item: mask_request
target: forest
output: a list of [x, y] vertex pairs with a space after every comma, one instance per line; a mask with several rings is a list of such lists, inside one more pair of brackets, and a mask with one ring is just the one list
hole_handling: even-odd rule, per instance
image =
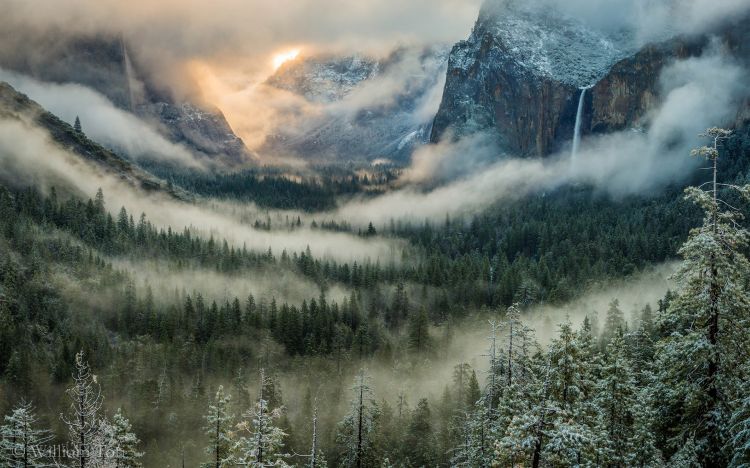
[[[4, 466], [44, 466], [61, 462], [79, 467], [175, 466], [350, 466], [354, 467], [491, 466], [743, 466], [750, 462], [750, 398], [747, 336], [750, 319], [748, 236], [741, 214], [748, 208], [747, 153], [743, 140], [720, 129], [709, 129], [707, 145], [696, 150], [716, 172], [719, 182], [615, 199], [583, 184], [494, 206], [478, 215], [422, 223], [398, 220], [364, 229], [316, 210], [298, 217], [267, 207], [263, 217], [245, 221], [268, 232], [292, 232], [303, 228], [344, 232], [366, 239], [401, 239], [400, 261], [343, 261], [310, 251], [259, 251], [190, 230], [163, 229], [142, 215], [113, 207], [102, 189], [86, 198], [74, 193], [8, 184], [0, 188], [0, 388], [3, 415], [0, 451]], [[640, 298], [609, 296], [603, 309], [565, 307], [593, 293], [609, 294], [609, 283], [636, 278], [660, 264], [676, 264], [669, 288], [650, 302], [643, 291], [621, 293]], [[251, 173], [247, 191], [236, 191], [240, 179], [226, 178], [209, 184], [195, 180], [189, 188], [253, 198], [256, 191], [276, 200], [280, 185], [259, 183]], [[305, 189], [307, 182], [288, 182], [292, 201], [312, 190], [338, 195], [356, 186]], [[260, 285], [251, 292], [240, 286], [247, 281]], [[281, 282], [297, 292], [282, 296]]]

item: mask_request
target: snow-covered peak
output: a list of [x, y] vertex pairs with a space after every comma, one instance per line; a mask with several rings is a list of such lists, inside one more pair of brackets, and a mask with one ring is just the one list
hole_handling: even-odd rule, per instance
[[487, 33], [497, 39], [496, 44], [519, 65], [535, 74], [549, 77], [558, 81], [580, 87], [589, 86], [603, 77], [614, 63], [634, 53], [637, 48], [629, 33], [625, 31], [612, 32], [597, 29], [548, 5], [543, 8], [538, 4], [511, 1], [484, 8], [468, 42], [478, 44]]
[[312, 102], [328, 103], [340, 100], [347, 96], [357, 85], [377, 74], [379, 66], [378, 61], [371, 58], [356, 54], [348, 56], [324, 56], [304, 58], [289, 62], [280, 68], [268, 81], [273, 86], [300, 94]]

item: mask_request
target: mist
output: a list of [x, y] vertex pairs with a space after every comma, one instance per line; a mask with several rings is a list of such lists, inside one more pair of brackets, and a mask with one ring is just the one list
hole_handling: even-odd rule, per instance
[[0, 81], [4, 81], [29, 97], [60, 118], [72, 124], [77, 116], [81, 119], [83, 131], [91, 138], [104, 145], [135, 160], [149, 160], [175, 164], [196, 169], [203, 169], [204, 165], [184, 146], [170, 142], [162, 136], [147, 123], [130, 113], [119, 109], [103, 95], [89, 88], [75, 84], [59, 84], [42, 82], [29, 77], [0, 68]]
[[44, 131], [17, 120], [0, 120], [0, 173], [6, 180], [21, 181], [26, 185], [34, 185], [48, 191], [52, 186], [74, 188], [81, 196], [92, 197], [98, 188], [102, 188], [107, 202], [107, 209], [115, 215], [122, 205], [135, 216], [143, 212], [155, 226], [181, 231], [187, 227], [193, 232], [206, 238], [224, 239], [236, 247], [242, 247], [263, 252], [270, 248], [277, 254], [285, 249], [289, 252], [300, 252], [309, 247], [314, 255], [321, 258], [331, 258], [340, 261], [368, 260], [386, 263], [399, 260], [404, 243], [398, 240], [381, 238], [367, 239], [344, 233], [322, 231], [305, 228], [292, 231], [268, 231], [255, 229], [226, 214], [215, 212], [207, 202], [184, 203], [158, 193], [147, 193], [136, 189], [115, 175], [109, 174], [52, 143]]
[[[122, 259], [109, 259], [115, 268], [128, 273], [136, 280], [136, 286], [147, 285], [157, 291], [184, 291], [190, 294], [194, 291], [200, 292], [206, 300], [231, 301], [236, 297], [243, 300], [252, 294], [256, 300], [270, 303], [273, 298], [278, 302], [286, 302], [297, 305], [319, 296], [321, 292], [317, 284], [293, 272], [282, 269], [267, 269], [260, 271], [246, 271], [239, 275], [224, 274], [208, 269], [196, 267], [187, 267], [179, 269], [164, 261], [142, 261]], [[340, 302], [351, 293], [337, 284], [325, 291], [328, 300]]]

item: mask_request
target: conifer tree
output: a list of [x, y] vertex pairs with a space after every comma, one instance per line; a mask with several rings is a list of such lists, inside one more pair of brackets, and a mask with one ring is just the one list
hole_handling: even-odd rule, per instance
[[364, 370], [360, 370], [352, 387], [353, 397], [349, 411], [345, 417], [338, 425], [336, 440], [340, 456], [340, 466], [359, 468], [374, 466], [377, 459], [377, 450], [375, 439], [379, 415], [379, 408], [374, 400], [373, 393]]
[[713, 176], [706, 190], [696, 187], [686, 188], [686, 198], [702, 208], [705, 216], [701, 226], [692, 230], [679, 252], [684, 259], [681, 268], [675, 276], [680, 288], [660, 318], [660, 326], [668, 335], [657, 347], [657, 378], [656, 399], [665, 403], [660, 416], [660, 424], [671, 451], [683, 446], [692, 437], [701, 463], [707, 466], [725, 466], [730, 458], [727, 448], [729, 402], [739, 383], [741, 366], [736, 366], [747, 354], [747, 337], [750, 332], [750, 295], [747, 289], [747, 280], [750, 276], [750, 264], [745, 254], [748, 243], [748, 231], [741, 226], [742, 214], [719, 196], [720, 192], [737, 193], [745, 199], [750, 199], [750, 186], [737, 186], [718, 183], [717, 170], [722, 141], [731, 133], [723, 129], [711, 128], [703, 135], [712, 139], [712, 144], [694, 150], [693, 154], [710, 161]]
[[132, 430], [132, 427], [129, 421], [123, 414], [120, 407], [113, 416], [111, 425], [112, 429], [112, 439], [111, 450], [114, 454], [115, 458], [114, 465], [115, 468], [136, 468], [142, 466], [140, 459], [144, 454], [137, 449], [140, 441], [136, 435]]
[[75, 370], [73, 376], [73, 385], [66, 391], [71, 401], [70, 411], [67, 416], [60, 414], [61, 418], [68, 428], [70, 441], [76, 455], [74, 466], [78, 468], [85, 468], [93, 465], [91, 459], [96, 452], [95, 439], [100, 436], [100, 421], [99, 414], [102, 404], [103, 397], [96, 376], [92, 374], [89, 365], [84, 359], [83, 351], [79, 351], [75, 357]]
[[265, 390], [271, 385], [264, 371], [261, 367], [260, 374], [260, 382], [258, 398], [253, 408], [247, 411], [243, 416], [243, 420], [236, 425], [239, 433], [244, 434], [237, 442], [234, 449], [237, 454], [236, 463], [242, 466], [260, 467], [271, 466], [285, 467], [289, 465], [283, 460], [288, 456], [283, 453], [285, 433], [276, 423], [282, 417], [283, 407], [270, 408]]
[[48, 466], [46, 457], [45, 446], [53, 437], [47, 430], [37, 428], [38, 421], [34, 409], [30, 403], [22, 402], [12, 410], [11, 414], [4, 417], [4, 423], [0, 428], [0, 464], [12, 468], [31, 468]]
[[436, 443], [432, 427], [430, 409], [427, 399], [420, 399], [412, 414], [412, 419], [407, 430], [404, 442], [404, 446], [409, 462], [414, 466], [434, 466], [435, 462], [435, 449]]
[[430, 346], [429, 324], [426, 309], [423, 305], [416, 314], [412, 315], [409, 321], [408, 330], [409, 346], [417, 352], [421, 352], [427, 350]]
[[202, 464], [202, 468], [216, 468], [233, 467], [235, 463], [232, 451], [234, 445], [232, 428], [234, 416], [230, 412], [230, 403], [231, 395], [225, 394], [223, 386], [219, 386], [213, 403], [209, 405], [208, 413], [204, 416], [206, 423], [204, 430], [209, 439], [210, 443], [205, 450], [207, 454], [211, 455], [211, 461]]

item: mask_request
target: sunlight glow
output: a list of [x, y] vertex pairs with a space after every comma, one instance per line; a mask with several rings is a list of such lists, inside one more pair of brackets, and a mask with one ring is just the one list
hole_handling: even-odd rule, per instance
[[299, 49], [294, 49], [283, 52], [274, 55], [273, 60], [274, 70], [276, 70], [287, 61], [293, 60], [299, 55], [300, 51]]

